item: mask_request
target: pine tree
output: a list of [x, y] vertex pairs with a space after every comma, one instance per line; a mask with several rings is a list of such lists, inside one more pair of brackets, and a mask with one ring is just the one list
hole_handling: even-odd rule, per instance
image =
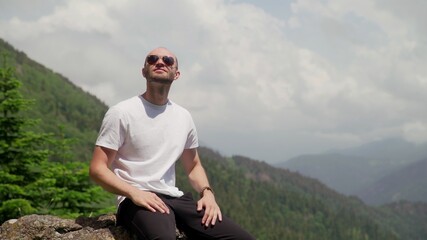
[[25, 118], [19, 113], [29, 107], [32, 101], [24, 99], [19, 90], [21, 82], [14, 77], [14, 71], [12, 67], [0, 68], [0, 170], [0, 198], [1, 202], [0, 211], [0, 220], [4, 220], [13, 217], [35, 212], [36, 207], [31, 198], [28, 186], [39, 178], [42, 173], [41, 169], [48, 159], [49, 152], [45, 146], [47, 134], [37, 134], [27, 129], [32, 126], [37, 122]]
[[111, 209], [102, 209], [98, 203], [111, 201], [111, 196], [90, 181], [88, 174], [88, 164], [81, 162], [72, 162], [68, 160], [73, 158], [70, 146], [73, 141], [62, 136], [55, 136], [51, 134], [34, 132], [30, 129], [37, 124], [37, 120], [24, 117], [22, 113], [30, 107], [33, 101], [25, 99], [19, 91], [22, 83], [14, 77], [14, 69], [6, 66], [0, 69], [0, 223], [8, 219], [15, 218], [32, 213], [58, 215], [62, 216], [75, 217], [82, 214], [89, 214], [95, 212], [105, 212]]

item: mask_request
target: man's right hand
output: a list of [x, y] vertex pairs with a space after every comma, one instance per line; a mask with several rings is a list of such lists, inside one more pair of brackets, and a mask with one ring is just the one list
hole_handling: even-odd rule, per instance
[[158, 211], [162, 213], [167, 213], [169, 215], [170, 211], [167, 205], [155, 194], [151, 192], [140, 190], [138, 189], [132, 193], [130, 197], [131, 199], [136, 205], [144, 207], [149, 210], [153, 212], [157, 212]]
[[117, 177], [108, 167], [115, 158], [117, 151], [112, 149], [109, 149], [104, 147], [96, 146], [94, 152], [92, 160], [90, 166], [89, 173], [92, 179], [106, 190], [114, 194], [129, 197], [136, 205], [144, 207], [150, 211], [154, 212], [169, 213], [169, 209], [165, 203], [155, 194], [151, 192], [141, 190], [125, 182]]

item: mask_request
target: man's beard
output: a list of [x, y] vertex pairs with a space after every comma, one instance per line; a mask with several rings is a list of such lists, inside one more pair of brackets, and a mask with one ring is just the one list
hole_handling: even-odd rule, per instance
[[159, 76], [155, 74], [148, 74], [147, 79], [149, 82], [153, 82], [163, 84], [171, 84], [173, 81], [173, 76], [171, 74], [167, 74], [167, 76]]
[[168, 85], [172, 84], [173, 80], [169, 79], [170, 78], [155, 77], [151, 77], [146, 79], [150, 82], [162, 84], [168, 84]]

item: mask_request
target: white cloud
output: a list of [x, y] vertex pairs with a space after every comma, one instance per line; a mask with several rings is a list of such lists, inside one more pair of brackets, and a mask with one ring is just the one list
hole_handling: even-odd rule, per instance
[[427, 142], [427, 124], [424, 122], [418, 121], [414, 121], [416, 122], [412, 122], [405, 124], [403, 130], [405, 139], [411, 142], [419, 143], [423, 143]]

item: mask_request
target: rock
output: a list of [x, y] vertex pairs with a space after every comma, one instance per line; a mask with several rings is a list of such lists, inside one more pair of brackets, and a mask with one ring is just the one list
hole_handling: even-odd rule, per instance
[[[34, 215], [36, 214], [24, 216], [18, 219], [12, 219], [4, 222], [0, 227], [0, 239], [9, 240], [31, 240], [58, 239], [63, 240], [67, 239], [80, 240], [135, 240], [136, 238], [132, 236], [123, 228], [119, 226], [115, 226], [116, 219], [115, 214], [108, 214], [95, 217], [80, 217], [76, 219], [63, 219], [59, 217], [48, 215]], [[187, 239], [184, 235], [177, 230], [177, 239], [183, 240]]]

